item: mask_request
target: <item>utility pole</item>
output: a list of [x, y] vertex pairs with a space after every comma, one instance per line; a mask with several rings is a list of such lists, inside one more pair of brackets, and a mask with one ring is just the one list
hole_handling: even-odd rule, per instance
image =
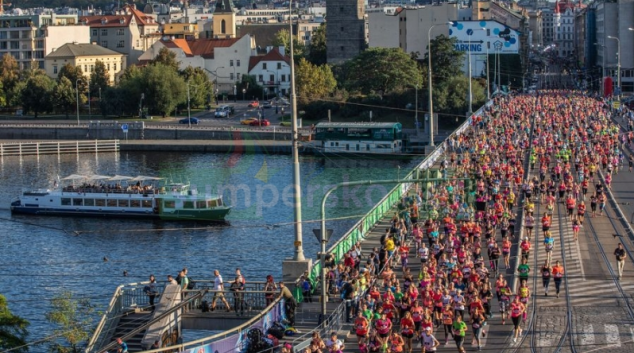
[[187, 101], [188, 119], [188, 124], [191, 129], [191, 120], [190, 101], [190, 82], [188, 82], [187, 85]]

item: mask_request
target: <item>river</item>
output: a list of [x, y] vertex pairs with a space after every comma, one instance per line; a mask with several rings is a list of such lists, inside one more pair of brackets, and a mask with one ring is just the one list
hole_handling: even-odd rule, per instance
[[[117, 285], [144, 280], [152, 273], [161, 281], [186, 265], [191, 279], [203, 278], [211, 279], [213, 270], [218, 268], [227, 280], [239, 266], [247, 280], [262, 281], [268, 273], [280, 279], [282, 259], [294, 256], [293, 214], [290, 193], [292, 161], [289, 155], [229, 154], [136, 153], [122, 153], [13, 157], [0, 159], [0, 267], [4, 280], [0, 282], [0, 293], [6, 296], [13, 313], [29, 320], [29, 342], [52, 334], [54, 327], [46, 321], [45, 314], [50, 309], [49, 300], [61, 291], [72, 291], [76, 297], [87, 298], [101, 311], [105, 308]], [[27, 188], [50, 188], [57, 176], [63, 177], [71, 174], [140, 175], [159, 176], [173, 181], [190, 183], [202, 192], [221, 192], [233, 209], [228, 218], [230, 225], [212, 225], [140, 220], [15, 216], [9, 214], [9, 202]], [[328, 186], [344, 181], [389, 179], [412, 170], [418, 160], [387, 160], [367, 158], [331, 158], [301, 157], [303, 236], [306, 257], [316, 257], [319, 245], [312, 232], [318, 225], [320, 200]], [[392, 186], [374, 186], [340, 190], [329, 199], [326, 217], [338, 219], [329, 222], [327, 227], [334, 229], [332, 244], [381, 198]], [[45, 346], [39, 346], [31, 351], [46, 351]]]

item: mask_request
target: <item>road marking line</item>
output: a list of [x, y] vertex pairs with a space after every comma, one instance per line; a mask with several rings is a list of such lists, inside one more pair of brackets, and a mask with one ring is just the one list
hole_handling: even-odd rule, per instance
[[594, 327], [590, 324], [585, 324], [587, 325], [583, 325], [583, 333], [580, 334], [580, 338], [581, 346], [585, 347], [596, 344], [595, 343], [595, 338], [593, 328]]
[[612, 345], [617, 347], [621, 347], [621, 343], [619, 335], [619, 330], [617, 325], [611, 324], [605, 324], [606, 338], [608, 345]]

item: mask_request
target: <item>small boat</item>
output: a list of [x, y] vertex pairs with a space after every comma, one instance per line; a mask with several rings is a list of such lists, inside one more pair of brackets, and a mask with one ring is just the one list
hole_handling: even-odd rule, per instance
[[131, 218], [150, 218], [174, 221], [223, 221], [232, 208], [224, 203], [221, 195], [200, 194], [188, 184], [176, 183], [165, 183], [162, 178], [146, 176], [129, 177], [117, 175], [113, 176], [91, 175], [90, 176], [74, 174], [60, 180], [60, 186], [56, 180], [54, 190], [42, 189], [23, 192], [21, 196], [12, 201], [10, 208], [12, 213], [38, 215]]

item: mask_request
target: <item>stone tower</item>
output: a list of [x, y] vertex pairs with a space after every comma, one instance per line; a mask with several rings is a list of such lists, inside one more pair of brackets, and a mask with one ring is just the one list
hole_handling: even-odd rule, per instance
[[327, 57], [328, 64], [338, 64], [351, 59], [358, 55], [366, 46], [365, 33], [364, 4], [364, 0], [330, 0], [326, 2], [327, 11], [326, 35]]
[[235, 13], [232, 7], [230, 0], [217, 0], [214, 12], [213, 13], [213, 38], [220, 39], [235, 38], [236, 36]]

